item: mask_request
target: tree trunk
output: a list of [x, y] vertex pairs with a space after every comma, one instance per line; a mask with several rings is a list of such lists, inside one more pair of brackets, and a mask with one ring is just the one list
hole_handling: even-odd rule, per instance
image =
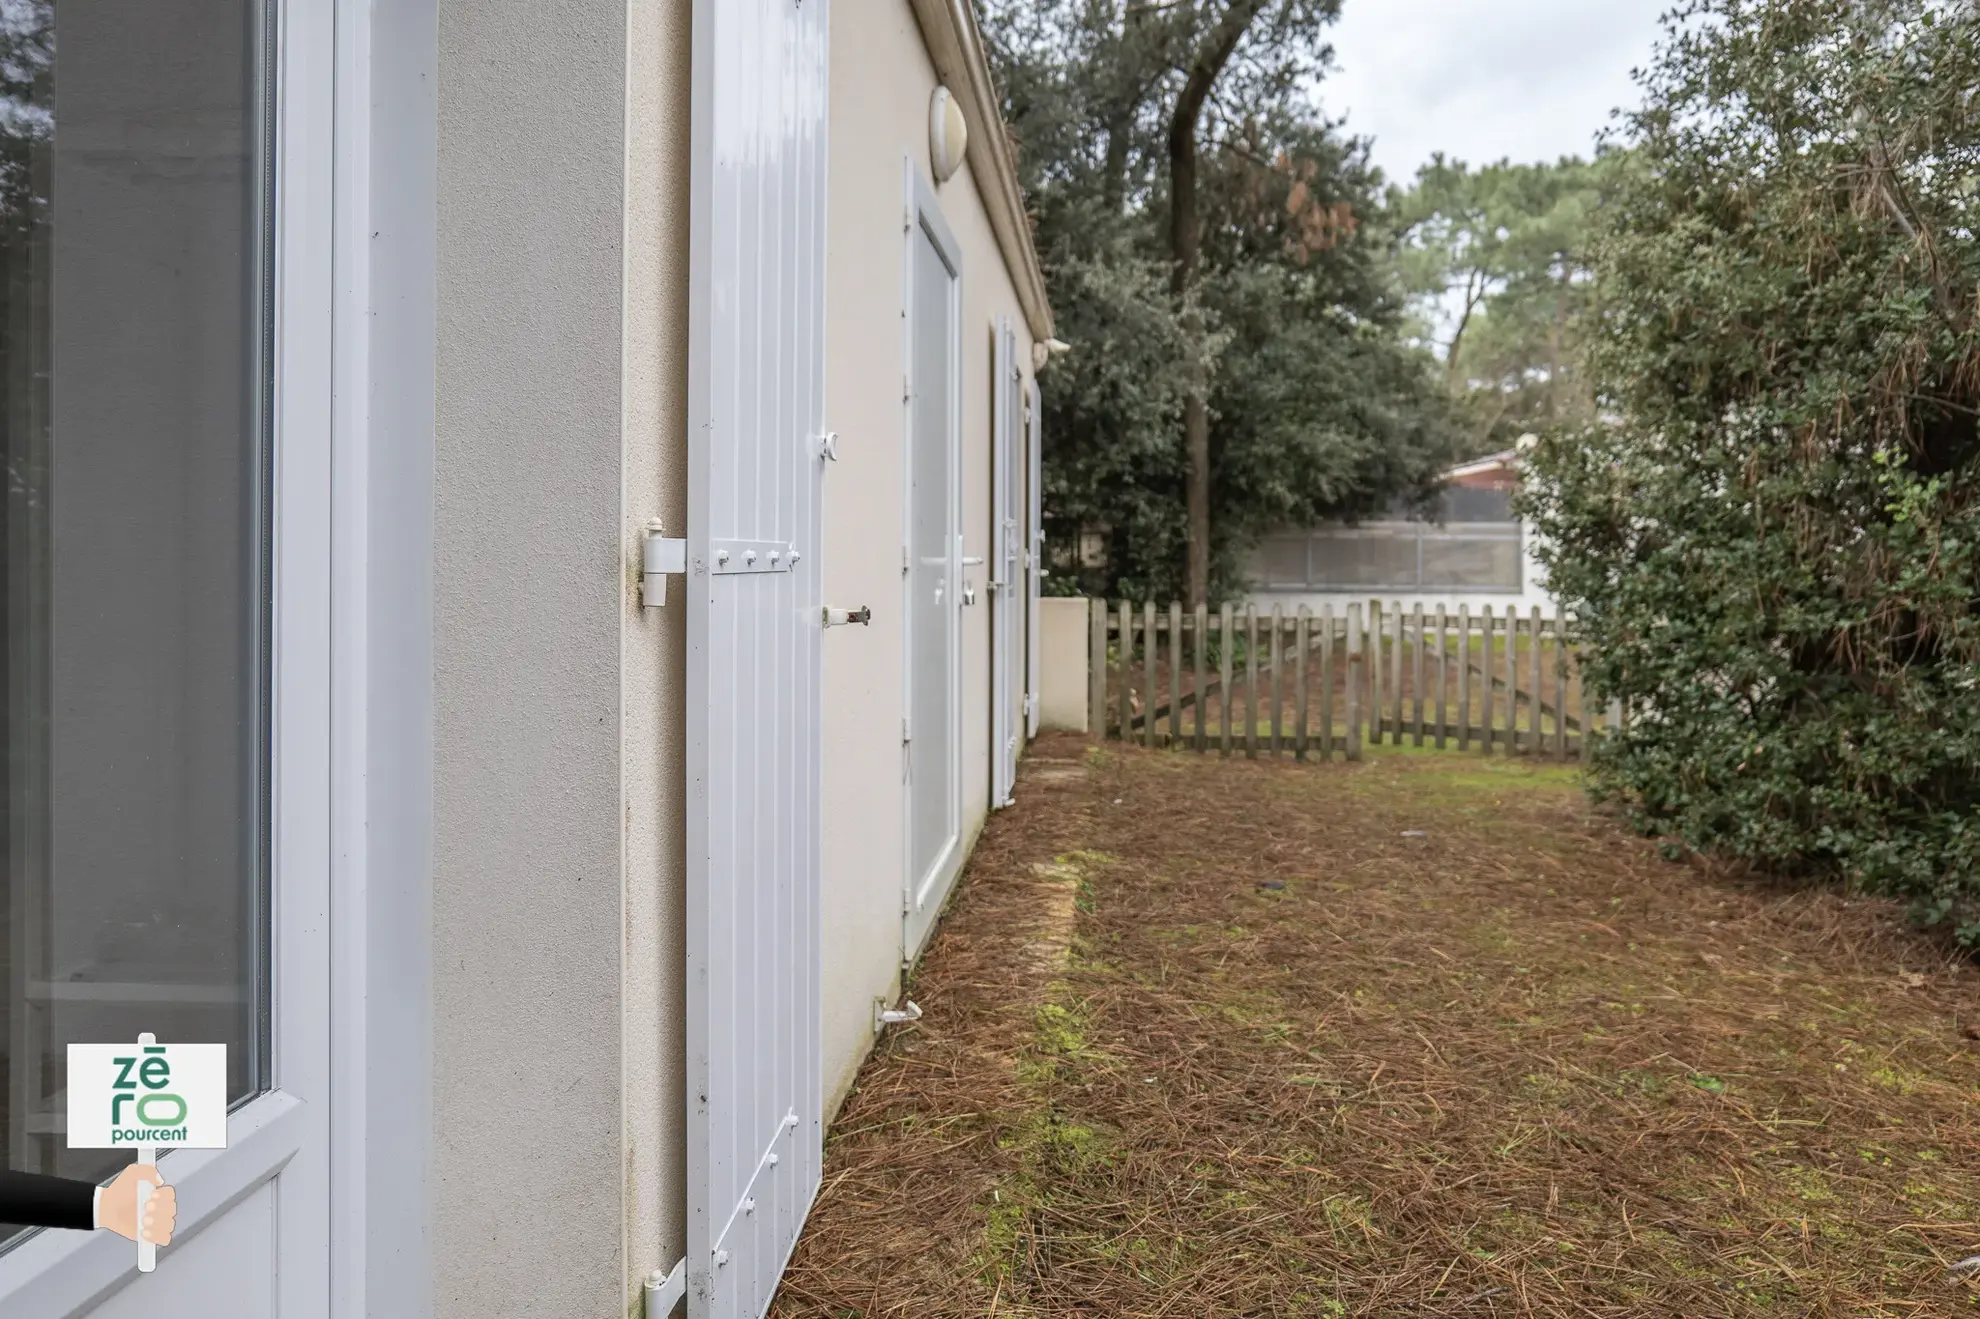
[[1139, 57], [1144, 43], [1149, 5], [1143, 0], [1131, 0], [1124, 13], [1115, 61], [1118, 85], [1112, 87], [1105, 121], [1106, 149], [1103, 199], [1110, 216], [1120, 216], [1126, 205], [1127, 173], [1132, 147], [1135, 116], [1145, 96], [1144, 80], [1146, 76]]
[[[1188, 298], [1196, 288], [1201, 256], [1201, 231], [1197, 203], [1197, 134], [1203, 105], [1249, 26], [1263, 8], [1267, 0], [1232, 0], [1194, 57], [1170, 121], [1168, 138], [1171, 192], [1170, 241], [1173, 266], [1172, 287], [1179, 298]], [[1187, 492], [1188, 544], [1187, 581], [1188, 603], [1192, 608], [1208, 602], [1211, 537], [1211, 458], [1208, 428], [1206, 372], [1200, 362], [1193, 366], [1184, 408], [1185, 447], [1189, 469]], [[1200, 318], [1192, 313], [1191, 330], [1201, 329]]]
[[1467, 284], [1464, 308], [1447, 351], [1446, 366], [1448, 387], [1453, 394], [1460, 394], [1459, 357], [1462, 342], [1470, 320], [1482, 298], [1480, 287], [1482, 276], [1480, 271], [1467, 271]]
[[[1184, 409], [1185, 452], [1188, 468], [1186, 496], [1187, 516], [1187, 604], [1192, 608], [1208, 602], [1210, 521], [1210, 462], [1207, 409], [1207, 380], [1200, 360], [1193, 364]], [[1188, 298], [1195, 286], [1200, 265], [1200, 219], [1197, 209], [1195, 124], [1193, 120], [1181, 131], [1172, 131], [1170, 138], [1172, 288], [1179, 298]], [[1186, 323], [1193, 339], [1201, 331], [1200, 318], [1191, 312]]]
[[1187, 591], [1190, 608], [1207, 606], [1210, 574], [1211, 523], [1210, 510], [1210, 451], [1206, 393], [1200, 377], [1185, 399], [1184, 423], [1189, 472], [1187, 495], [1188, 561]]

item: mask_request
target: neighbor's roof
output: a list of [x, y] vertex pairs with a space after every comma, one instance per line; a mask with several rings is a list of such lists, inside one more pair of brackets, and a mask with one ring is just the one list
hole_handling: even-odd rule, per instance
[[939, 77], [961, 103], [972, 130], [968, 135], [966, 156], [1034, 340], [1043, 342], [1054, 337], [1053, 318], [1017, 172], [1015, 157], [970, 0], [910, 0]]
[[1445, 480], [1452, 481], [1514, 469], [1520, 464], [1521, 456], [1517, 449], [1510, 449], [1451, 467], [1444, 472]]

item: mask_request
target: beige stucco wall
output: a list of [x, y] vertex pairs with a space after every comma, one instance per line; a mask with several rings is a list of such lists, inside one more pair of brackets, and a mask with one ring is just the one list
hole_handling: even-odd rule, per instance
[[684, 522], [688, 0], [440, 0], [439, 41], [435, 654], [433, 1296], [440, 1317], [637, 1314], [641, 1275], [672, 1263], [684, 1249], [682, 611], [643, 611], [636, 596], [640, 532], [649, 516]]
[[[433, 1241], [435, 1312], [441, 1316], [636, 1313], [639, 1280], [683, 1251], [684, 610], [644, 611], [637, 602], [638, 550], [648, 517], [684, 529], [690, 0], [440, 0], [435, 567], [434, 1114]], [[837, 4], [832, 29], [828, 414], [842, 458], [826, 470], [824, 552], [826, 604], [874, 606], [873, 627], [832, 629], [824, 639], [824, 1018], [827, 1101], [836, 1107], [871, 1044], [872, 1000], [897, 993], [902, 955], [901, 545], [903, 500], [902, 159], [927, 172], [926, 110], [936, 79], [906, 0]], [[1010, 317], [1028, 375], [1032, 339], [969, 171], [937, 190], [963, 254], [964, 553], [987, 557], [991, 542], [991, 368], [995, 322]], [[972, 842], [988, 812], [991, 599], [981, 567], [969, 570], [978, 601], [964, 613], [963, 833]], [[1022, 666], [1012, 690], [1013, 720], [1021, 719]]]
[[1048, 597], [1040, 600], [1040, 726], [1043, 731], [1088, 732], [1090, 692], [1091, 604], [1085, 597]]
[[[824, 1056], [828, 1112], [837, 1107], [870, 1045], [873, 999], [897, 994], [901, 959], [905, 789], [902, 780], [902, 582], [905, 416], [903, 406], [903, 160], [910, 159], [933, 182], [928, 159], [929, 100], [938, 82], [907, 0], [864, 0], [833, 6], [832, 25], [827, 401], [828, 424], [841, 435], [840, 460], [827, 469], [824, 503], [824, 572], [828, 605], [873, 607], [871, 627], [832, 629], [824, 643]], [[993, 327], [1000, 315], [1012, 318], [1027, 376], [1032, 342], [971, 173], [966, 168], [936, 190], [940, 207], [963, 252], [962, 373], [964, 554], [988, 557], [991, 537], [991, 407]], [[990, 785], [990, 600], [985, 567], [965, 571], [978, 593], [963, 622], [963, 828], [972, 841], [987, 817]], [[1014, 710], [1022, 701], [1022, 670], [1012, 688]]]
[[686, 522], [687, 333], [692, 0], [633, 0], [628, 4], [624, 302], [622, 559], [624, 566], [622, 755], [625, 844], [623, 947], [624, 1301], [638, 1315], [642, 1278], [681, 1259], [686, 1246], [685, 1049], [685, 594], [680, 578], [671, 582], [673, 608], [645, 610], [637, 595], [646, 522], [657, 515], [670, 535], [682, 535]]

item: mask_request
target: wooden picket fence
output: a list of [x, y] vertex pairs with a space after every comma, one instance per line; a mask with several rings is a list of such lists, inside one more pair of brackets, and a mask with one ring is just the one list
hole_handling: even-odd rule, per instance
[[1403, 745], [1455, 751], [1585, 757], [1592, 739], [1622, 720], [1613, 706], [1598, 721], [1583, 706], [1572, 621], [1558, 610], [1550, 620], [1539, 610], [1405, 609], [1379, 601], [1318, 610], [1223, 606], [1219, 611], [1091, 601], [1090, 724], [1095, 737], [1229, 755], [1358, 760], [1364, 745]]

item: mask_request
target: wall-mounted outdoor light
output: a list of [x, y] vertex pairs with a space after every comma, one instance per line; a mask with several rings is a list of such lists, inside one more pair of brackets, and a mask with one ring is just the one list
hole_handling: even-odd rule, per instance
[[960, 105], [947, 87], [938, 87], [932, 97], [930, 115], [930, 157], [932, 170], [938, 183], [946, 183], [962, 167], [967, 149], [968, 126]]

